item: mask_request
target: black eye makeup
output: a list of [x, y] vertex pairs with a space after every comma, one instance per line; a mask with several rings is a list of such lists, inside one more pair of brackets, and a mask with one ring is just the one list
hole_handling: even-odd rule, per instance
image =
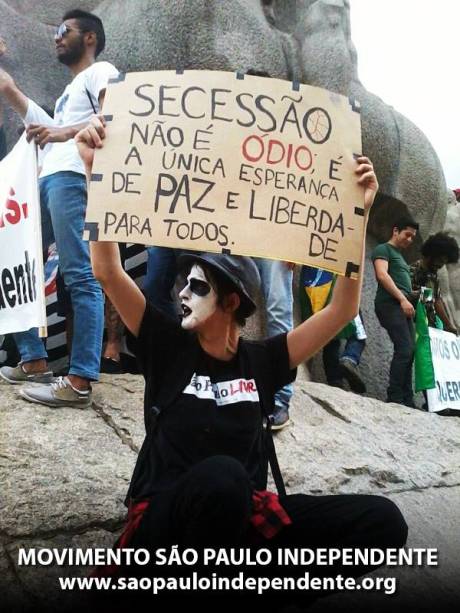
[[211, 290], [211, 286], [205, 281], [191, 277], [189, 281], [189, 284], [191, 292], [198, 296], [203, 297], [209, 294]]

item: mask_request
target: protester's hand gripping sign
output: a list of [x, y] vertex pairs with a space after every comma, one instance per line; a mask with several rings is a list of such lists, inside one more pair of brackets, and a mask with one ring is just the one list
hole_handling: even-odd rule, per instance
[[38, 182], [35, 144], [28, 144], [24, 135], [6, 158], [0, 162], [0, 334], [23, 331], [35, 327], [41, 327], [40, 336], [46, 335], [46, 314], [40, 222], [40, 209], [38, 195]]
[[138, 243], [266, 257], [308, 264], [355, 277], [359, 270], [364, 222], [363, 191], [356, 183], [354, 158], [361, 153], [360, 112], [357, 102], [322, 89], [275, 79], [212, 71], [156, 72], [122, 74], [108, 86], [104, 108], [108, 129], [104, 148], [96, 153], [91, 180], [85, 239]]

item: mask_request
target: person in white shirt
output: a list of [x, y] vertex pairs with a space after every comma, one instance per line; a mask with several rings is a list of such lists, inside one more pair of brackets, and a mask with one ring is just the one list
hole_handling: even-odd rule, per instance
[[0, 372], [1, 377], [11, 383], [36, 382], [44, 384], [20, 392], [28, 400], [55, 407], [64, 406], [87, 407], [91, 401], [91, 381], [98, 380], [104, 320], [102, 290], [93, 275], [90, 262], [88, 244], [82, 238], [87, 200], [85, 170], [73, 139], [78, 130], [88, 123], [89, 118], [101, 108], [108, 80], [117, 76], [118, 72], [113, 65], [105, 61], [95, 62], [105, 43], [104, 27], [99, 17], [78, 9], [66, 12], [55, 36], [57, 59], [71, 70], [73, 79], [56, 102], [53, 118], [20, 91], [9, 74], [0, 69], [0, 94], [22, 117], [26, 126], [28, 141], [33, 140], [45, 151], [39, 180], [41, 205], [43, 243], [45, 248], [52, 242], [56, 242], [64, 282], [70, 292], [74, 316], [74, 334], [68, 376], [54, 381], [48, 368], [46, 350], [35, 329], [15, 334], [15, 339], [22, 361], [15, 367], [3, 367]]

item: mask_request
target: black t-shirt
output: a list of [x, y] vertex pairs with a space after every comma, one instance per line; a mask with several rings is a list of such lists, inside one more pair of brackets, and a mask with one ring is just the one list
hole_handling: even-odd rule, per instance
[[[148, 303], [136, 343], [136, 352], [146, 383], [144, 410], [147, 435], [137, 461], [129, 492], [129, 499], [144, 498], [169, 487], [194, 464], [213, 455], [228, 455], [240, 461], [246, 468], [255, 488], [260, 486], [260, 470], [263, 459], [263, 417], [260, 398], [272, 398], [277, 390], [295, 379], [296, 371], [290, 369], [285, 333], [257, 343], [240, 339], [236, 355], [229, 361], [217, 360], [204, 352], [194, 334], [186, 331]], [[255, 372], [260, 373], [256, 384]]]

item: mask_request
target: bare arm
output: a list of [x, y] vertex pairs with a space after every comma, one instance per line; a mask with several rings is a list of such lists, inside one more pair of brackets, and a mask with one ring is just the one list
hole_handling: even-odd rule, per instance
[[10, 74], [1, 68], [0, 69], [0, 94], [15, 111], [24, 119], [26, 115], [28, 106], [28, 98], [20, 91]]
[[104, 291], [119, 314], [124, 324], [134, 336], [138, 336], [146, 305], [146, 300], [140, 289], [124, 270], [121, 263], [118, 244], [109, 242], [92, 242], [90, 244], [90, 252], [93, 271], [94, 275], [102, 285]]
[[374, 268], [377, 281], [393, 298], [398, 301], [406, 317], [410, 318], [414, 316], [414, 308], [403, 293], [396, 285], [391, 277], [388, 273], [388, 261], [383, 259], [376, 259], [374, 262]]
[[[57, 142], [65, 142], [76, 137], [78, 132], [87, 126], [89, 122], [86, 122], [70, 126], [55, 126], [46, 121], [39, 123], [32, 123], [27, 126], [26, 134], [29, 142], [33, 140], [42, 150], [48, 143]], [[101, 108], [104, 101], [105, 93], [106, 89], [102, 89], [99, 95], [99, 108]]]
[[[108, 297], [119, 314], [123, 322], [133, 335], [138, 335], [145, 310], [146, 300], [139, 288], [122, 267], [118, 245], [110, 242], [90, 242], [90, 249], [91, 261], [94, 275], [99, 281]], [[91, 123], [77, 133], [75, 140], [82, 158], [85, 165], [88, 181], [90, 177], [94, 156], [95, 148], [102, 148], [105, 135], [105, 129], [102, 117], [93, 117]]]
[[451, 332], [458, 335], [458, 331], [456, 328], [451, 322], [444, 304], [442, 298], [438, 298], [435, 302], [435, 310], [437, 314], [443, 323], [444, 324], [444, 328], [447, 332]]
[[57, 126], [38, 124], [30, 124], [27, 126], [26, 133], [28, 142], [33, 140], [42, 150], [48, 143], [57, 142], [65, 142], [75, 137], [80, 130], [87, 126], [87, 122], [75, 125], [59, 127]]
[[[291, 369], [295, 367], [314, 355], [350, 321], [358, 314], [360, 299], [364, 266], [364, 243], [363, 245], [363, 256], [360, 269], [361, 273], [359, 279], [355, 280], [345, 277], [339, 277], [335, 285], [332, 300], [328, 306], [288, 333], [287, 342]], [[366, 211], [365, 224], [367, 225], [368, 214], [378, 189], [378, 184], [371, 161], [363, 156], [357, 160], [359, 165], [356, 170], [358, 184], [362, 185], [365, 189], [365, 207]], [[365, 231], [364, 233], [363, 244], [365, 239]]]

